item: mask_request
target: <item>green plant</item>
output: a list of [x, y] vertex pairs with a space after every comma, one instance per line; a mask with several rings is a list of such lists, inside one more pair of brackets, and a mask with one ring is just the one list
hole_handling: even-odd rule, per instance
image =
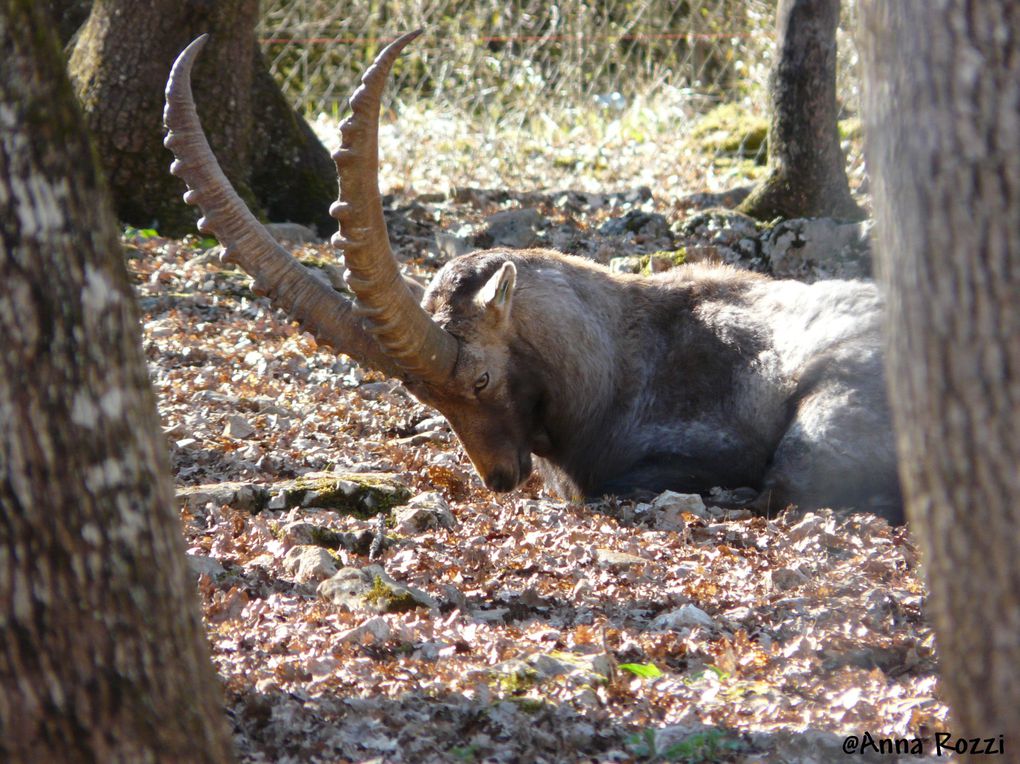
[[631, 673], [642, 678], [651, 679], [657, 678], [663, 676], [663, 672], [658, 667], [653, 664], [646, 664], [627, 663], [623, 664], [619, 664], [618, 668]]

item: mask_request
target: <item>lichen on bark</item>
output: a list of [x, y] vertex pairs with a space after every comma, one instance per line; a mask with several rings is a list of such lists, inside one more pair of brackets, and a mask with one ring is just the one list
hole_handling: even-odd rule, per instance
[[0, 685], [0, 760], [7, 762], [70, 761], [229, 761], [232, 755], [192, 582], [186, 569], [180, 525], [172, 506], [168, 464], [140, 344], [138, 319], [105, 186], [96, 166], [48, 19], [38, 5], [24, 0], [0, 0], [0, 184], [0, 452]]

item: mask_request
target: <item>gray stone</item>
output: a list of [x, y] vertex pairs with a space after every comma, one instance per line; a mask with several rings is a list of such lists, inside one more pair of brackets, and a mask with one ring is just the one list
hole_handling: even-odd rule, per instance
[[359, 625], [337, 635], [338, 642], [352, 642], [363, 644], [383, 642], [390, 638], [391, 632], [389, 624], [380, 616], [375, 616], [366, 620]]
[[871, 273], [871, 259], [869, 239], [871, 222], [845, 223], [827, 218], [786, 220], [777, 224], [762, 242], [763, 253], [770, 265], [773, 275], [782, 278], [792, 278], [808, 282], [833, 278], [848, 279], [869, 277]]
[[273, 486], [275, 493], [270, 502], [270, 509], [290, 509], [296, 507], [312, 507], [334, 510], [346, 514], [371, 515], [405, 502], [410, 494], [406, 487], [399, 483], [391, 473], [354, 473], [312, 472], [290, 481], [284, 481]]
[[419, 422], [414, 426], [415, 432], [420, 433], [429, 432], [441, 429], [448, 429], [448, 424], [444, 416], [434, 416], [425, 419]]
[[688, 512], [704, 519], [710, 519], [710, 515], [700, 495], [696, 494], [682, 494], [667, 490], [656, 497], [651, 504], [650, 510], [664, 520], [668, 519], [673, 522], [682, 522], [680, 515]]
[[257, 431], [246, 419], [238, 415], [230, 415], [227, 419], [223, 432], [223, 436], [238, 439], [245, 439], [250, 437]]
[[713, 629], [717, 626], [716, 622], [704, 611], [692, 604], [686, 604], [678, 608], [659, 615], [651, 623], [649, 628], [654, 631], [661, 631], [678, 630], [682, 628], [692, 628], [696, 626]]
[[480, 238], [484, 238], [488, 246], [496, 247], [525, 248], [534, 246], [538, 243], [539, 237], [538, 231], [546, 222], [542, 215], [535, 209], [530, 208], [500, 211], [486, 218], [486, 227]]
[[456, 520], [446, 501], [439, 493], [429, 492], [414, 497], [406, 505], [395, 510], [396, 529], [398, 533], [408, 535], [438, 528], [453, 529], [456, 525]]
[[331, 577], [319, 584], [317, 591], [319, 597], [347, 610], [381, 613], [408, 611], [419, 607], [438, 608], [438, 602], [420, 590], [397, 582], [378, 565], [371, 565], [364, 568], [346, 567], [341, 569]]
[[521, 658], [514, 658], [492, 666], [490, 671], [499, 683], [512, 686], [515, 690], [531, 685], [554, 679], [575, 687], [590, 686], [605, 684], [613, 670], [611, 658], [603, 653], [591, 654], [581, 654], [562, 651], [553, 651], [548, 653], [536, 652]]
[[298, 583], [318, 582], [329, 578], [337, 572], [336, 562], [329, 552], [321, 547], [312, 545], [299, 545], [291, 548], [284, 557], [283, 563], [286, 571], [293, 576]]
[[613, 569], [623, 569], [648, 564], [649, 560], [635, 555], [603, 548], [598, 548], [596, 551], [596, 558], [599, 563]]
[[[280, 542], [287, 548], [294, 546], [317, 546], [326, 549], [336, 550], [342, 548], [357, 554], [367, 554], [372, 543], [374, 533], [366, 529], [360, 532], [342, 532], [326, 527], [302, 521], [294, 521], [284, 526], [281, 530]], [[388, 540], [383, 542], [389, 544]]]
[[301, 224], [286, 222], [281, 223], [269, 223], [264, 226], [268, 231], [277, 241], [282, 243], [286, 242], [298, 244], [309, 243], [319, 243], [321, 240], [315, 231]]
[[613, 273], [624, 273], [637, 274], [641, 272], [643, 266], [642, 257], [638, 256], [623, 256], [621, 257], [614, 257], [609, 260], [609, 270]]
[[769, 574], [773, 588], [780, 591], [791, 589], [808, 582], [808, 577], [801, 571], [793, 567], [787, 567], [771, 571]]
[[370, 400], [385, 400], [388, 396], [392, 396], [399, 385], [392, 382], [384, 381], [382, 382], [370, 382], [362, 384], [358, 388], [359, 394]]
[[437, 443], [445, 443], [450, 441], [450, 433], [444, 430], [435, 430], [433, 431], [418, 432], [409, 436], [397, 439], [395, 442], [402, 445], [417, 446], [432, 442]]
[[281, 527], [279, 540], [287, 547], [298, 546], [311, 546], [309, 545], [322, 546], [313, 542], [313, 538], [316, 534], [317, 526], [307, 522], [301, 521], [293, 521]]
[[334, 289], [344, 292], [350, 291], [346, 280], [347, 276], [347, 272], [345, 267], [339, 264], [317, 261], [301, 260], [302, 264], [315, 276], [320, 278], [330, 285]]
[[276, 561], [276, 557], [268, 552], [257, 556], [244, 563], [243, 567], [246, 569], [257, 568], [261, 567], [262, 568], [269, 569], [273, 567]]
[[511, 610], [508, 608], [493, 608], [486, 610], [477, 609], [470, 612], [471, 617], [480, 621], [489, 623], [502, 621]]
[[213, 578], [225, 573], [225, 569], [220, 562], [211, 556], [192, 554], [188, 553], [187, 558], [188, 564], [192, 571], [196, 576], [203, 575], [207, 575]]
[[716, 193], [708, 192], [701, 192], [687, 195], [680, 198], [676, 201], [677, 206], [683, 209], [700, 210], [707, 210], [715, 208], [733, 208], [737, 206], [747, 198], [756, 186], [746, 185]]
[[713, 209], [691, 215], [678, 226], [677, 243], [686, 249], [686, 262], [724, 262], [757, 272], [769, 272], [769, 266], [761, 251], [759, 224], [749, 217], [733, 210]]
[[759, 224], [752, 218], [735, 210], [711, 209], [691, 216], [684, 220], [680, 226], [679, 233], [682, 237], [688, 237], [707, 242], [729, 244], [744, 238], [758, 239], [759, 235]]
[[657, 239], [672, 236], [668, 222], [664, 216], [658, 213], [645, 212], [641, 210], [632, 210], [620, 217], [612, 218], [603, 223], [599, 228], [599, 233], [606, 236], [621, 236], [629, 233], [647, 238]]
[[226, 482], [221, 483], [179, 488], [176, 493], [177, 504], [194, 512], [199, 512], [209, 503], [228, 506], [254, 512], [264, 507], [269, 499], [269, 491], [263, 486], [237, 482]]
[[435, 241], [434, 245], [436, 254], [441, 261], [444, 261], [467, 254], [477, 249], [473, 236], [464, 236], [448, 232], [444, 232], [440, 231], [435, 234]]

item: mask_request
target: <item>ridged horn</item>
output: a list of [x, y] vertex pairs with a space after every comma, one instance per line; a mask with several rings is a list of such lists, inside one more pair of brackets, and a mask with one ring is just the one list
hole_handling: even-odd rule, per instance
[[202, 35], [191, 43], [178, 57], [173, 66], [167, 83], [164, 122], [167, 132], [164, 144], [176, 156], [169, 171], [184, 180], [189, 189], [183, 197], [187, 203], [199, 206], [203, 214], [198, 223], [199, 231], [216, 236], [225, 248], [224, 260], [236, 263], [255, 279], [254, 290], [266, 294], [322, 343], [348, 355], [359, 363], [395, 377], [403, 377], [403, 369], [385, 353], [354, 311], [354, 303], [312, 273], [281, 247], [245, 205], [224, 174], [209, 145], [198, 118], [191, 87], [191, 71], [195, 60], [209, 36]]
[[457, 360], [458, 341], [438, 325], [419, 304], [405, 284], [389, 243], [378, 183], [378, 128], [381, 94], [393, 63], [403, 48], [420, 34], [420, 30], [401, 36], [383, 50], [364, 74], [360, 85], [350, 99], [351, 114], [340, 126], [341, 146], [333, 155], [340, 183], [339, 200], [331, 206], [330, 213], [339, 221], [340, 230], [333, 238], [333, 245], [343, 251], [348, 272], [348, 284], [357, 296], [359, 313], [365, 317], [372, 333], [387, 353], [412, 377], [437, 386], [448, 382]]

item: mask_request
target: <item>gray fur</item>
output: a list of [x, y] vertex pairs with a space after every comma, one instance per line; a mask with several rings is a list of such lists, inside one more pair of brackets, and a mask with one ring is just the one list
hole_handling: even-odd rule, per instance
[[[563, 494], [574, 498], [613, 494], [646, 495], [666, 489], [705, 493], [714, 486], [755, 488], [760, 508], [850, 506], [882, 512], [892, 521], [902, 521], [891, 425], [883, 377], [880, 328], [883, 304], [872, 282], [830, 281], [813, 284], [775, 280], [723, 266], [692, 265], [647, 278], [613, 274], [588, 261], [543, 250], [480, 252], [452, 260], [439, 272], [423, 298], [424, 308], [461, 343], [461, 351], [451, 385], [440, 390], [416, 386], [414, 392], [446, 413], [486, 483], [496, 490], [509, 490], [527, 478], [533, 452], [545, 477]], [[506, 260], [514, 264], [517, 273], [507, 320], [501, 327], [478, 294]], [[476, 393], [482, 374], [489, 384]]]

